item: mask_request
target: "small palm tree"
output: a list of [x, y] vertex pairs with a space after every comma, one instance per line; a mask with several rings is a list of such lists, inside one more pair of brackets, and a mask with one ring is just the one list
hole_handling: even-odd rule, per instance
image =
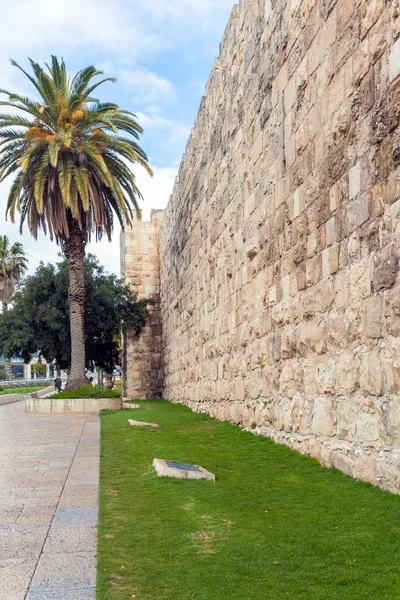
[[[15, 291], [15, 285], [21, 279], [27, 268], [28, 261], [24, 252], [22, 244], [16, 242], [11, 246], [8, 237], [5, 235], [0, 237], [0, 300], [2, 304], [3, 313], [8, 310], [8, 305], [11, 301]], [[7, 379], [11, 379], [13, 374], [10, 357], [5, 357], [5, 369]]]
[[7, 211], [13, 222], [17, 210], [21, 215], [21, 229], [25, 220], [35, 239], [40, 228], [60, 245], [69, 263], [69, 297], [72, 357], [69, 389], [85, 383], [84, 308], [84, 261], [85, 247], [93, 234], [98, 241], [104, 235], [111, 239], [115, 215], [123, 228], [125, 223], [130, 224], [134, 211], [140, 219], [138, 200], [141, 196], [135, 182], [135, 178], [128, 165], [139, 163], [152, 175], [146, 155], [137, 142], [142, 131], [134, 115], [112, 103], [101, 103], [91, 95], [97, 87], [106, 81], [116, 81], [112, 78], [96, 79], [102, 73], [91, 66], [81, 70], [72, 78], [68, 78], [64, 61], [53, 56], [46, 70], [31, 60], [32, 75], [23, 70], [16, 62], [11, 62], [26, 75], [40, 97], [38, 101], [4, 90], [0, 92], [8, 95], [8, 99], [0, 104], [18, 109], [16, 115], [0, 114], [0, 181], [13, 174], [14, 178], [9, 194]]

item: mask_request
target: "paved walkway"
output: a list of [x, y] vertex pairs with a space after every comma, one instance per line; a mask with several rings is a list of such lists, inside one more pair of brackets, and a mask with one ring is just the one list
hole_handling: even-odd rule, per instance
[[0, 600], [95, 600], [96, 559], [96, 541], [99, 459], [99, 419], [97, 415], [37, 415], [24, 413], [24, 402], [0, 407]]

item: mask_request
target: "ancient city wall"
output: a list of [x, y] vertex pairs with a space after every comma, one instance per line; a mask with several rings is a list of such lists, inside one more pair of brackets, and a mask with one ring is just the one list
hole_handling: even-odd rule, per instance
[[162, 219], [163, 211], [151, 211], [151, 222], [146, 222], [135, 220], [131, 227], [127, 228], [121, 237], [121, 273], [140, 298], [147, 297], [155, 300], [156, 304], [149, 308], [149, 315], [146, 325], [139, 336], [129, 332], [123, 341], [123, 396], [130, 398], [156, 398], [162, 396], [163, 382], [163, 376], [161, 360], [161, 326], [159, 297], [160, 289], [160, 227]]
[[164, 396], [223, 419], [242, 424], [347, 473], [395, 491], [400, 491], [400, 284], [398, 266], [400, 231], [400, 100], [400, 0], [245, 0], [233, 12], [221, 44], [221, 53], [214, 66], [161, 229], [161, 301], [163, 334]]

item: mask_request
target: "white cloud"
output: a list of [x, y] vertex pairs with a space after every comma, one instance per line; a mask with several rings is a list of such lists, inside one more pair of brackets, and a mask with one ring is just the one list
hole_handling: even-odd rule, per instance
[[214, 32], [216, 28], [220, 29], [221, 21], [221, 17], [226, 15], [236, 2], [233, 0], [179, 0], [168, 1], [164, 0], [146, 0], [145, 9], [152, 12], [155, 18], [163, 19], [167, 19], [172, 23], [174, 27], [186, 27], [188, 23], [196, 25], [193, 29], [206, 29]]
[[163, 143], [171, 146], [177, 144], [182, 144], [188, 137], [190, 133], [191, 127], [183, 123], [170, 119], [163, 118], [154, 110], [150, 107], [147, 114], [139, 112], [136, 115], [141, 126], [142, 126], [147, 137], [151, 138], [155, 137], [159, 139], [164, 138]]
[[[63, 47], [68, 51], [73, 51], [78, 45], [111, 49], [115, 52], [125, 52], [129, 49], [131, 58], [142, 51], [148, 52], [158, 45], [159, 36], [145, 31], [135, 18], [135, 13], [132, 9], [134, 4], [120, 1], [108, 2], [108, 0], [68, 0], [20, 0], [16, 2], [7, 2], [7, 27], [3, 28], [0, 40], [0, 50], [6, 49], [8, 53], [37, 53], [41, 48]], [[6, 3], [2, 0], [1, 5]]]
[[144, 69], [134, 69], [132, 70], [122, 70], [119, 75], [119, 80], [124, 83], [133, 88], [133, 100], [148, 103], [159, 101], [171, 100], [175, 98], [175, 90], [173, 85], [166, 79], [161, 77], [157, 74]]
[[13, 2], [0, 0], [0, 6], [7, 15], [7, 26], [2, 28], [0, 39], [0, 55], [9, 58], [30, 55], [36, 60], [43, 61], [50, 52], [69, 55], [79, 48], [86, 47], [98, 51], [110, 51], [132, 64], [138, 57], [151, 55], [166, 46], [171, 47], [171, 43], [178, 46], [181, 40], [171, 38], [171, 31], [180, 30], [190, 36], [196, 36], [198, 32], [211, 34], [221, 30], [221, 21], [225, 20], [235, 0], [147, 0], [144, 4], [138, 0], [84, 0], [20, 0]]

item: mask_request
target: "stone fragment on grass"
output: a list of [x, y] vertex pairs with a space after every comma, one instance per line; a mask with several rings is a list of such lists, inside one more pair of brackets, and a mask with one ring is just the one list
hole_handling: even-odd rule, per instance
[[137, 409], [141, 408], [140, 407], [140, 405], [133, 403], [131, 403], [123, 401], [122, 404], [122, 408], [126, 410]]
[[157, 424], [146, 422], [139, 421], [130, 419], [128, 423], [132, 426], [145, 426], [154, 428], [158, 428], [160, 426]]

